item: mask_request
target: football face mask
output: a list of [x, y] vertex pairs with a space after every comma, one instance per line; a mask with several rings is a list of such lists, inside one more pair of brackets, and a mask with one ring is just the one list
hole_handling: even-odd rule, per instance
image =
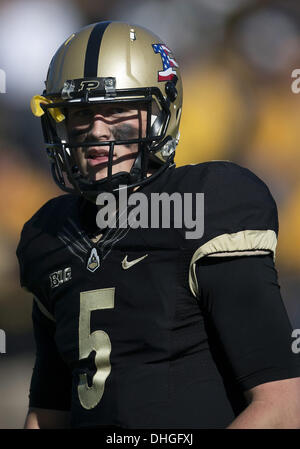
[[[81, 174], [85, 176], [88, 181], [97, 181], [107, 178], [108, 184], [112, 184], [113, 180], [112, 176], [118, 173], [130, 173], [134, 162], [137, 161], [138, 152], [142, 153], [144, 147], [143, 143], [147, 143], [146, 135], [147, 121], [147, 107], [142, 103], [133, 103], [110, 102], [101, 104], [93, 104], [75, 105], [67, 110], [66, 115], [66, 127], [70, 142], [70, 149], [72, 154]], [[141, 159], [145, 160], [146, 153]], [[141, 167], [144, 173], [145, 167]]]
[[43, 95], [33, 97], [31, 104], [34, 115], [41, 117], [43, 130], [47, 151], [51, 162], [52, 174], [56, 183], [65, 191], [81, 194], [94, 202], [97, 195], [103, 191], [117, 192], [121, 185], [126, 185], [128, 189], [143, 185], [159, 175], [173, 162], [175, 150], [179, 137], [179, 125], [182, 103], [182, 93], [181, 80], [177, 64], [168, 48], [159, 42], [159, 38], [143, 28], [116, 22], [101, 22], [84, 28], [69, 38], [58, 50], [51, 62]]

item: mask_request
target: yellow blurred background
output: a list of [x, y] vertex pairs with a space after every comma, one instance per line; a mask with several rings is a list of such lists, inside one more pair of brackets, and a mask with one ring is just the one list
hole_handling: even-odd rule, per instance
[[42, 137], [39, 120], [31, 115], [29, 104], [31, 96], [42, 92], [49, 62], [57, 47], [74, 31], [89, 23], [105, 20], [124, 20], [147, 27], [160, 36], [172, 49], [181, 68], [184, 86], [184, 104], [182, 117], [181, 136], [176, 158], [177, 165], [213, 160], [231, 160], [252, 170], [266, 182], [278, 205], [280, 227], [277, 260], [282, 295], [294, 328], [300, 328], [299, 294], [300, 290], [300, 240], [298, 234], [300, 227], [300, 96], [291, 91], [293, 69], [300, 68], [300, 4], [293, 0], [252, 1], [242, 0], [191, 0], [150, 0], [143, 2], [128, 0], [95, 1], [91, 0], [0, 0], [0, 68], [6, 73], [6, 92], [0, 94], [0, 327], [6, 334], [6, 353], [0, 355], [0, 428], [19, 428], [23, 426], [34, 354], [34, 345], [31, 328], [31, 297], [19, 288], [18, 267], [15, 252], [22, 226], [42, 204], [52, 197], [61, 194], [52, 181]]

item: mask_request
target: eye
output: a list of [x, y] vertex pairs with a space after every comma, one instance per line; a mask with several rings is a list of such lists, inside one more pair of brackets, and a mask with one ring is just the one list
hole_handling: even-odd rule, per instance
[[75, 118], [83, 118], [90, 117], [92, 114], [92, 110], [88, 108], [81, 108], [83, 109], [74, 110], [76, 111], [71, 111], [71, 116]]
[[109, 110], [109, 114], [114, 115], [122, 114], [123, 113], [127, 113], [129, 111], [127, 107], [123, 106], [112, 106]]

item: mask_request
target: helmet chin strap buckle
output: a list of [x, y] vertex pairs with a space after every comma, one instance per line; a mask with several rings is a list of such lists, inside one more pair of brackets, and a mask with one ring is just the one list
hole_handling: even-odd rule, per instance
[[167, 141], [161, 150], [161, 153], [164, 158], [168, 159], [175, 151], [177, 144], [176, 139], [171, 139]]

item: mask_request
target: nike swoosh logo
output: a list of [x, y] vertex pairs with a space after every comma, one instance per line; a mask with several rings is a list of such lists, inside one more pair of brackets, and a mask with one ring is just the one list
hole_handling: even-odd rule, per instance
[[146, 255], [141, 257], [142, 258], [135, 259], [131, 261], [128, 261], [127, 258], [128, 256], [126, 255], [122, 262], [122, 268], [125, 270], [130, 268], [134, 265], [146, 258], [148, 255], [147, 253]]

